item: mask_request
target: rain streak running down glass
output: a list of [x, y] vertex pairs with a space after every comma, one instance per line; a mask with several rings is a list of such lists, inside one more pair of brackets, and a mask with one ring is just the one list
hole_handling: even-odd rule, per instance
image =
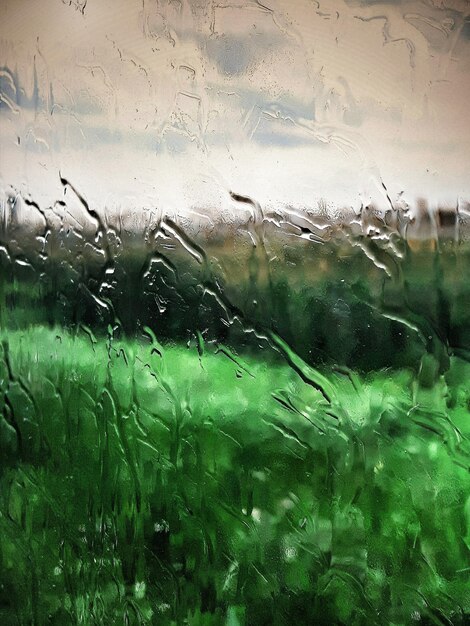
[[461, 0], [0, 0], [0, 626], [467, 626], [470, 621], [470, 1]]

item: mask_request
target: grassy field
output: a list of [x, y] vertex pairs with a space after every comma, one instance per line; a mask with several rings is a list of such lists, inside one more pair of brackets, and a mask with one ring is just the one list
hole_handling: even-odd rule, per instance
[[211, 625], [246, 626], [295, 624], [351, 626], [464, 625], [470, 621], [470, 290], [468, 282], [470, 248], [466, 242], [408, 242], [389, 232], [385, 236], [348, 233], [322, 245], [298, 239], [289, 229], [274, 228], [213, 239], [166, 222], [151, 228], [130, 246], [123, 232], [103, 229], [87, 241], [74, 232], [53, 231], [18, 250], [13, 232], [4, 232], [0, 254], [0, 625]]
[[205, 625], [312, 624], [345, 625], [466, 624], [470, 618], [470, 421], [470, 364], [452, 356], [445, 374], [426, 376], [426, 368], [433, 370], [432, 358], [421, 360], [419, 375], [406, 367], [358, 373], [344, 366], [315, 369], [273, 335], [273, 341], [283, 358], [262, 347], [246, 352], [203, 340], [162, 344], [148, 328], [134, 339], [121, 339], [109, 326], [107, 334], [96, 336], [84, 324], [74, 331], [38, 325], [2, 332], [0, 367], [1, 434], [0, 517], [0, 624], [43, 625], [178, 624]]

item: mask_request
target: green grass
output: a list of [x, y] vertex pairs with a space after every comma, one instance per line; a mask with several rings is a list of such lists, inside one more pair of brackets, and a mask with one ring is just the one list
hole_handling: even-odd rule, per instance
[[345, 368], [318, 371], [278, 344], [291, 365], [262, 352], [238, 355], [218, 345], [160, 344], [150, 331], [138, 341], [122, 340], [37, 326], [3, 333], [0, 366], [1, 442], [0, 513], [0, 624], [205, 624], [253, 625], [264, 624], [465, 624], [470, 618], [470, 467], [469, 442], [470, 365], [452, 356], [446, 375], [426, 376], [434, 362], [423, 360], [419, 377], [406, 369], [384, 370], [361, 375]]

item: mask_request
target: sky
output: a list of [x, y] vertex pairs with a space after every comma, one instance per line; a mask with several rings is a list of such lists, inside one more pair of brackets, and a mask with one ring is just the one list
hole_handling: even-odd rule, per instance
[[355, 208], [371, 203], [383, 208], [424, 197], [431, 207], [470, 200], [470, 2], [466, 0], [327, 0], [263, 0], [259, 1], [193, 0], [1, 0], [0, 11], [0, 188], [16, 190], [47, 207], [63, 197], [61, 177], [67, 179], [95, 207], [158, 208], [166, 213], [229, 217], [239, 209], [229, 192], [253, 198], [265, 209], [295, 208], [309, 210], [327, 206], [332, 213], [344, 206]]

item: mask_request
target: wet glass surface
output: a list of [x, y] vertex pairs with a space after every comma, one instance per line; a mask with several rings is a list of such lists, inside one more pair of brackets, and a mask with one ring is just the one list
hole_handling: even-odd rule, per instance
[[470, 189], [468, 179], [470, 160], [470, 7], [466, 1], [226, 2], [183, 0], [29, 2], [4, 0], [0, 14], [0, 625], [254, 625], [309, 624], [348, 625], [467, 624], [470, 618]]

